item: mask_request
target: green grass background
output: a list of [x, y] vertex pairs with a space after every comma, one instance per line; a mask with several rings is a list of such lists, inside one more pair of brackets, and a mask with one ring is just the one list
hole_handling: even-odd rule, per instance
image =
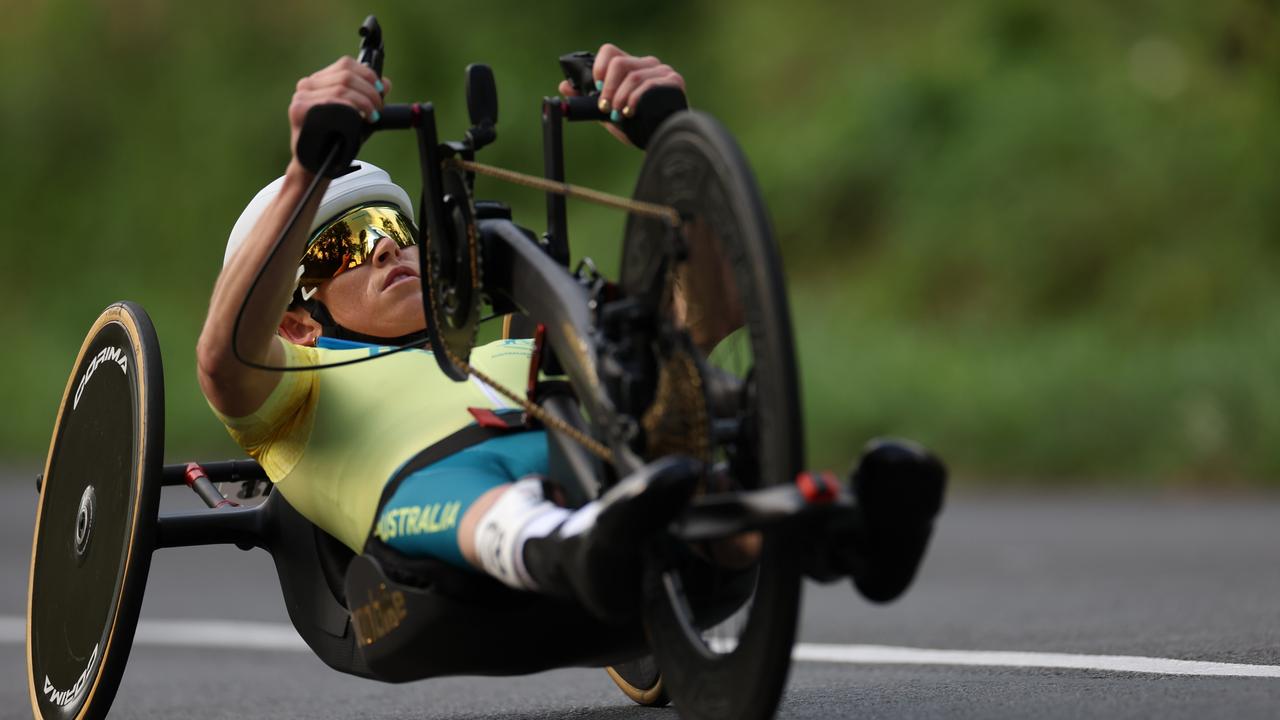
[[[0, 195], [6, 220], [0, 290], [7, 322], [0, 457], [11, 463], [39, 463], [74, 353], [94, 316], [111, 301], [130, 298], [147, 307], [160, 333], [166, 365], [167, 455], [173, 460], [237, 454], [201, 399], [194, 377], [194, 344], [231, 224], [256, 190], [281, 172], [287, 160], [286, 105], [297, 78], [356, 48], [355, 29], [368, 11], [383, 20], [395, 100], [434, 100], [448, 138], [465, 130], [461, 71], [466, 62], [487, 61], [496, 72], [501, 102], [500, 141], [482, 159], [535, 173], [541, 167], [538, 100], [556, 91], [558, 54], [610, 40], [633, 52], [657, 54], [684, 72], [693, 104], [718, 116], [737, 135], [756, 169], [783, 249], [798, 335], [811, 462], [843, 469], [867, 437], [887, 433], [916, 437], [937, 449], [966, 483], [1120, 483], [1205, 487], [1280, 485], [1280, 338], [1275, 321], [1280, 305], [1280, 4], [1272, 0], [1225, 0], [1213, 3], [986, 0], [950, 5], [914, 0], [831, 3], [816, 0], [640, 3], [282, 2], [172, 3], [159, 0], [49, 0], [9, 5], [0, 38]], [[568, 134], [570, 179], [617, 192], [628, 193], [642, 158], [591, 127], [573, 127]], [[614, 268], [622, 217], [610, 211], [570, 203], [576, 250]], [[410, 138], [376, 138], [364, 153], [416, 191], [415, 149]], [[480, 191], [514, 203], [519, 221], [541, 230], [543, 200], [534, 192], [482, 184]]]

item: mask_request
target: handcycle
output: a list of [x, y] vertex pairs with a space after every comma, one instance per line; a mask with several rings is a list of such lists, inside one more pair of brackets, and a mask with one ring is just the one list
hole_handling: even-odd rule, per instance
[[[443, 373], [458, 381], [478, 376], [522, 407], [525, 421], [548, 429], [549, 473], [569, 506], [580, 506], [625, 478], [662, 471], [676, 458], [699, 473], [700, 491], [674, 523], [645, 546], [642, 611], [629, 623], [605, 623], [565, 600], [510, 590], [495, 581], [425, 559], [400, 560], [353, 552], [295, 511], [251, 459], [163, 465], [163, 373], [155, 330], [143, 308], [127, 301], [109, 306], [90, 328], [69, 375], [42, 475], [28, 591], [27, 662], [33, 713], [38, 718], [101, 718], [110, 708], [128, 658], [154, 550], [212, 544], [266, 549], [273, 557], [290, 620], [312, 652], [337, 671], [392, 683], [457, 674], [513, 675], [569, 666], [605, 666], [624, 693], [642, 705], [674, 704], [682, 718], [771, 718], [786, 684], [804, 576], [826, 581], [855, 575], [882, 515], [908, 507], [930, 520], [939, 508], [946, 469], [931, 455], [906, 441], [872, 441], [844, 487], [831, 473], [805, 471], [797, 373], [781, 264], [751, 171], [731, 135], [712, 117], [686, 108], [682, 93], [659, 88], [646, 94], [622, 129], [647, 155], [630, 199], [568, 185], [564, 178], [563, 127], [566, 122], [606, 120], [591, 95], [591, 57], [577, 52], [560, 60], [579, 97], [543, 99], [544, 176], [533, 178], [479, 164], [475, 154], [496, 139], [497, 93], [491, 69], [468, 66], [466, 93], [472, 127], [461, 141], [440, 142], [432, 103], [387, 106], [372, 127], [342, 105], [315, 108], [299, 141], [299, 156], [319, 177], [342, 172], [370, 134], [409, 129], [417, 135], [422, 181], [419, 218], [425, 218], [420, 257], [430, 350]], [[571, 271], [565, 197], [602, 201], [628, 212], [618, 278], [609, 280], [586, 259]], [[490, 317], [508, 317], [510, 334], [535, 338], [529, 385], [520, 392], [494, 383], [468, 361], [486, 307]], [[540, 236], [516, 223], [503, 203], [475, 199], [476, 177], [488, 175], [530, 184], [547, 192], [547, 231]], [[187, 484], [209, 509], [160, 515], [160, 488]], [[361, 59], [380, 72], [384, 48], [372, 15], [362, 27]], [[721, 562], [717, 543], [732, 538], [756, 541], [746, 561]], [[443, 450], [432, 446], [405, 465], [402, 474], [435, 461]], [[917, 569], [914, 561], [895, 570], [903, 588]], [[449, 653], [422, 652], [427, 638]]]

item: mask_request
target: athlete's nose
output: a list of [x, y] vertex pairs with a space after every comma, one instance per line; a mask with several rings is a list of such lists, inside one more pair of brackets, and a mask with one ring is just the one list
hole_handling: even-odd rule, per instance
[[379, 267], [394, 263], [399, 259], [401, 249], [394, 239], [384, 234], [379, 239], [374, 248], [373, 258], [374, 266]]

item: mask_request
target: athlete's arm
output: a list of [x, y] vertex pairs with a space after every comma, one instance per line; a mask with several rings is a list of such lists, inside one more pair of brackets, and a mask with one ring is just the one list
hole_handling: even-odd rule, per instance
[[[257, 410], [280, 381], [279, 373], [256, 370], [238, 360], [232, 349], [234, 325], [242, 304], [246, 307], [235, 343], [241, 357], [260, 364], [279, 365], [285, 358], [274, 338], [294, 290], [298, 260], [304, 249], [308, 231], [329, 181], [323, 180], [254, 291], [249, 294], [255, 273], [266, 263], [270, 248], [285, 226], [292, 211], [314, 177], [296, 158], [296, 145], [307, 111], [317, 104], [340, 103], [355, 107], [366, 119], [384, 103], [374, 84], [379, 78], [369, 68], [347, 57], [299, 81], [288, 110], [291, 133], [290, 147], [295, 151], [286, 169], [284, 186], [218, 277], [197, 347], [197, 371], [201, 388], [211, 405], [226, 416], [243, 417]], [[391, 81], [383, 79], [388, 91]]]
[[[630, 117], [634, 105], [650, 88], [666, 85], [678, 87], [685, 92], [685, 79], [670, 66], [653, 56], [638, 57], [632, 56], [611, 43], [604, 43], [596, 53], [593, 68], [593, 77], [602, 84], [600, 96], [610, 110], [616, 110], [621, 116]], [[623, 143], [631, 144], [623, 132], [615, 126], [606, 123], [605, 128]], [[568, 80], [562, 81], [558, 89], [561, 95], [572, 96], [577, 94]]]

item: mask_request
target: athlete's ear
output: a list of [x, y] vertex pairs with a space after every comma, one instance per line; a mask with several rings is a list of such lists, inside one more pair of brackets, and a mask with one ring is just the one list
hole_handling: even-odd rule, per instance
[[317, 337], [321, 335], [322, 327], [307, 310], [297, 305], [288, 309], [284, 315], [279, 326], [279, 333], [286, 339], [298, 345], [314, 345]]

